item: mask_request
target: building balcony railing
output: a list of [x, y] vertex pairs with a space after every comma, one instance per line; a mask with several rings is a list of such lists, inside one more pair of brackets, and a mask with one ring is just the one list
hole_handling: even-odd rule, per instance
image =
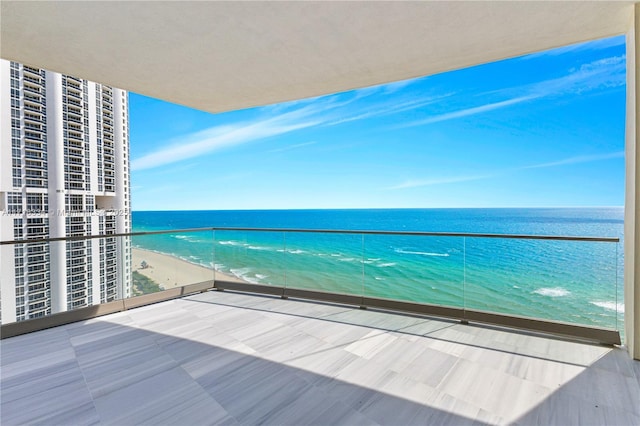
[[82, 107], [82, 106], [81, 102], [75, 99], [67, 97], [67, 103], [71, 105], [77, 106], [78, 107]]
[[[12, 253], [15, 245], [48, 244], [53, 259], [56, 250], [65, 250], [65, 244], [85, 243], [94, 240], [116, 239], [120, 261], [117, 268], [108, 267], [108, 280], [117, 279], [124, 284], [118, 295], [118, 301], [102, 304], [100, 309], [87, 310], [87, 314], [106, 313], [209, 289], [242, 291], [391, 310], [414, 314], [444, 317], [461, 321], [483, 323], [579, 338], [609, 344], [620, 344], [622, 324], [620, 264], [619, 238], [452, 233], [239, 228], [210, 227], [194, 229], [43, 239], [29, 242], [21, 240], [0, 242], [1, 254]], [[2, 325], [4, 335], [20, 334], [18, 330], [36, 329], [37, 324]], [[65, 323], [64, 314], [48, 319], [57, 323]], [[52, 293], [66, 283], [51, 282]], [[589, 265], [589, 271], [579, 270], [577, 265]], [[130, 246], [132, 258], [124, 258]]]
[[27, 130], [42, 133], [43, 131], [41, 125], [35, 125], [28, 123], [26, 118], [24, 128]]
[[25, 131], [25, 139], [27, 139], [35, 141], [43, 141], [43, 136], [42, 134], [34, 133], [31, 131]]
[[34, 78], [25, 73], [24, 77], [24, 80], [32, 83], [40, 85], [41, 83], [41, 81], [39, 77], [38, 78]]
[[34, 87], [26, 84], [23, 86], [25, 91], [39, 95], [44, 94], [44, 93], [40, 88]]
[[40, 107], [39, 106], [35, 106], [27, 103], [26, 102], [24, 106], [25, 110], [37, 113], [42, 114], [42, 111]]
[[24, 65], [23, 67], [23, 71], [26, 72], [28, 72], [35, 75], [40, 76], [40, 69], [35, 68]]

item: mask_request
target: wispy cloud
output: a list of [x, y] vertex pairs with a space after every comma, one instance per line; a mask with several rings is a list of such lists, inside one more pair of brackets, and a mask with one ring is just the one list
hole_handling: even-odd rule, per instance
[[[159, 167], [212, 153], [224, 149], [315, 126], [332, 125], [411, 110], [434, 102], [451, 94], [401, 101], [395, 100], [391, 102], [386, 97], [384, 101], [365, 102], [363, 105], [356, 102], [363, 97], [357, 94], [346, 97], [338, 95], [332, 95], [291, 102], [275, 106], [264, 107], [258, 110], [264, 118], [248, 122], [243, 122], [217, 126], [182, 137], [165, 146], [132, 161], [131, 169], [137, 171]], [[300, 148], [316, 142], [309, 142], [269, 151], [276, 152]], [[397, 85], [399, 91], [399, 82], [390, 85]]]
[[[256, 109], [260, 119], [217, 126], [176, 139], [164, 146], [133, 160], [131, 166], [134, 171], [150, 169], [206, 155], [217, 151], [316, 126], [330, 126], [410, 111], [454, 97], [455, 92], [434, 95], [412, 93], [411, 97], [383, 95], [399, 92], [408, 85], [412, 84], [417, 80], [407, 80], [353, 91], [290, 102]], [[625, 55], [610, 57], [587, 63], [568, 71], [567, 75], [535, 83], [467, 96], [468, 99], [486, 99], [485, 103], [452, 111], [438, 113], [413, 122], [401, 124], [397, 127], [410, 127], [446, 121], [481, 114], [556, 94], [579, 93], [604, 87], [614, 87], [625, 84]], [[309, 142], [269, 151], [276, 152], [300, 148], [313, 144]]]
[[539, 97], [552, 95], [579, 94], [603, 88], [623, 86], [626, 82], [626, 55], [620, 55], [597, 60], [583, 64], [579, 67], [570, 69], [567, 75], [557, 78], [545, 80], [537, 83], [520, 87], [519, 90], [526, 90]]
[[412, 188], [429, 186], [464, 182], [482, 180], [494, 177], [494, 174], [488, 174], [486, 175], [470, 175], [456, 176], [420, 179], [411, 179], [397, 185], [385, 188], [387, 190], [395, 190]]
[[530, 169], [546, 168], [601, 161], [625, 157], [623, 151], [617, 151], [615, 152], [591, 155], [583, 155], [571, 157], [555, 161], [499, 170], [492, 173], [486, 174], [453, 176], [433, 177], [422, 179], [410, 179], [396, 185], [384, 188], [386, 190], [397, 190], [438, 185], [476, 181], [499, 177], [510, 174]]
[[486, 97], [507, 96], [509, 99], [435, 115], [419, 120], [403, 124], [397, 127], [409, 127], [435, 123], [479, 114], [542, 98], [556, 95], [579, 94], [603, 88], [618, 87], [625, 84], [626, 58], [624, 54], [605, 58], [583, 64], [577, 68], [570, 69], [568, 74], [560, 77], [485, 93], [478, 95]]
[[423, 119], [404, 124], [398, 127], [406, 127], [423, 125], [455, 119], [478, 114], [506, 107], [538, 98], [538, 96], [532, 95], [528, 95], [502, 101], [498, 102], [490, 103], [475, 107], [455, 111], [436, 115]]
[[369, 107], [367, 111], [363, 112], [356, 111], [356, 114], [340, 118], [326, 123], [327, 126], [331, 126], [359, 120], [368, 119], [373, 117], [377, 117], [391, 115], [406, 111], [413, 110], [434, 103], [452, 95], [452, 93], [447, 93], [442, 95], [422, 98], [412, 100], [403, 102], [390, 102], [382, 103], [378, 105], [374, 105], [375, 110]]
[[537, 164], [534, 165], [524, 166], [517, 169], [521, 170], [543, 168], [554, 167], [575, 164], [586, 163], [606, 160], [624, 157], [624, 151], [618, 151], [614, 152], [602, 154], [576, 156], [556, 161]]
[[311, 141], [309, 142], [301, 143], [288, 146], [280, 148], [274, 149], [267, 151], [270, 153], [274, 153], [287, 151], [301, 148], [307, 146], [313, 145], [317, 143], [317, 141]]
[[320, 124], [322, 120], [313, 116], [332, 106], [324, 104], [315, 106], [311, 105], [273, 117], [248, 123], [238, 123], [230, 125], [218, 126], [186, 136], [176, 141], [172, 145], [163, 148], [134, 160], [131, 165], [132, 170], [140, 170], [149, 169], [181, 161], [235, 146], [313, 126]]
[[[416, 82], [417, 79], [408, 79], [390, 83], [380, 86], [383, 93], [387, 94], [391, 94], [403, 89], [412, 84]], [[421, 80], [425, 79], [423, 77]]]

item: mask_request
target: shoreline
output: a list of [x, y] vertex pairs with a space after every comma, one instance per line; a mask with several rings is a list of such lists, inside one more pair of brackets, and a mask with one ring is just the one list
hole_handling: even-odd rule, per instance
[[[132, 272], [138, 272], [158, 284], [163, 290], [180, 287], [191, 284], [214, 280], [214, 278], [228, 281], [244, 283], [245, 281], [231, 275], [216, 270], [192, 263], [169, 254], [159, 253], [145, 249], [132, 247], [131, 251], [132, 259]], [[145, 269], [141, 265], [143, 260], [148, 265]]]

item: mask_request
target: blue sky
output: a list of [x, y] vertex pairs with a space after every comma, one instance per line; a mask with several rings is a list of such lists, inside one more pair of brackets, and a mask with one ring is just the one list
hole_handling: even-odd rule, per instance
[[130, 93], [130, 119], [132, 201], [134, 210], [271, 209], [319, 208], [541, 207], [546, 206], [622, 206], [624, 199], [625, 41], [621, 36], [566, 47], [436, 75], [298, 101], [219, 114], [211, 114]]

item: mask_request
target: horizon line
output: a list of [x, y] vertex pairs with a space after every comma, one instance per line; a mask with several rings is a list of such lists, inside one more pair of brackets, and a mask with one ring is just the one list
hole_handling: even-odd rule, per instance
[[337, 207], [307, 208], [239, 208], [235, 209], [231, 208], [219, 209], [193, 209], [177, 210], [173, 209], [169, 210], [140, 210], [132, 209], [131, 212], [193, 212], [216, 211], [298, 211], [321, 210], [433, 210], [454, 209], [459, 210], [482, 209], [560, 209], [574, 209], [619, 208], [624, 208], [624, 205], [610, 205], [608, 206], [504, 206], [482, 207], [477, 206], [473, 207], [347, 207], [341, 208]]

